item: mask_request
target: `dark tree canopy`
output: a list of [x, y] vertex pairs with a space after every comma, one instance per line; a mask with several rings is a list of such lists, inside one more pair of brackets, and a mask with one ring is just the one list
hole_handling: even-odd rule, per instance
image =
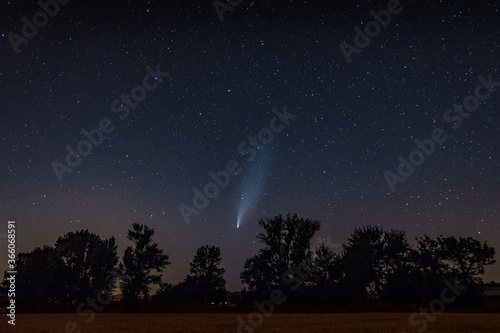
[[59, 238], [55, 244], [55, 250], [59, 260], [63, 263], [59, 273], [65, 286], [67, 293], [67, 298], [71, 301], [82, 301], [97, 294], [101, 290], [108, 288], [114, 284], [114, 277], [113, 272], [118, 262], [117, 250], [114, 237], [107, 239], [101, 239], [98, 235], [91, 233], [87, 230], [83, 230], [75, 233], [71, 232]]
[[87, 230], [72, 232], [58, 238], [54, 247], [35, 248], [31, 253], [19, 253], [17, 261], [16, 290], [16, 296], [24, 310], [44, 311], [44, 307], [49, 304], [74, 304], [85, 300], [90, 297], [95, 297], [101, 290], [112, 290], [115, 277], [113, 271], [118, 262], [117, 250], [114, 238], [103, 239]]
[[325, 243], [321, 243], [316, 249], [314, 253], [312, 262], [311, 262], [308, 270], [310, 273], [308, 280], [308, 285], [310, 292], [308, 293], [309, 297], [316, 301], [323, 302], [331, 297], [335, 294], [337, 286], [342, 276], [341, 258], [330, 248]]
[[484, 269], [486, 265], [491, 265], [496, 262], [494, 259], [495, 252], [494, 248], [490, 247], [485, 243], [481, 244], [481, 242], [470, 237], [465, 238], [459, 237], [458, 240], [454, 237], [438, 237], [435, 241], [426, 235], [418, 240], [420, 256], [420, 264], [422, 268], [427, 274], [440, 275], [455, 275], [459, 282], [466, 285], [482, 283], [482, 279], [478, 276], [484, 274]]
[[225, 272], [225, 268], [220, 268], [221, 258], [220, 247], [206, 245], [199, 248], [192, 261], [190, 264], [190, 269], [189, 274], [186, 279], [186, 283], [188, 287], [193, 295], [195, 300], [202, 301], [206, 303], [216, 302], [220, 302], [225, 299], [226, 291], [225, 286], [226, 282], [223, 276]]
[[336, 283], [338, 283], [342, 275], [340, 257], [330, 248], [325, 243], [321, 243], [316, 249], [314, 255], [311, 272], [310, 283], [320, 289], [326, 289]]
[[128, 301], [134, 301], [142, 298], [147, 300], [152, 283], [160, 285], [162, 280], [162, 274], [160, 274], [166, 266], [170, 264], [169, 257], [163, 250], [159, 248], [157, 243], [153, 242], [152, 238], [154, 234], [154, 230], [145, 225], [134, 223], [128, 233], [127, 238], [133, 242], [133, 246], [129, 246], [125, 251], [123, 258], [123, 263], [119, 264], [123, 275], [121, 286], [124, 297]]
[[388, 232], [377, 226], [369, 226], [355, 229], [348, 241], [344, 246], [342, 260], [345, 277], [343, 282], [348, 290], [361, 299], [365, 298], [369, 295], [379, 295], [383, 290], [389, 277], [408, 263], [411, 254], [411, 250], [403, 231], [392, 230]]
[[[28, 253], [19, 253], [17, 261], [16, 288], [16, 297], [23, 310], [30, 310], [41, 311], [44, 305], [50, 302], [65, 300], [66, 296], [66, 288], [59, 283], [61, 276], [59, 275], [62, 264], [58, 259], [55, 249], [53, 247], [45, 246], [42, 248], [36, 248], [32, 251]], [[5, 277], [9, 276], [6, 272]]]
[[244, 270], [240, 276], [243, 283], [247, 284], [250, 290], [263, 293], [278, 287], [285, 291], [283, 279], [284, 274], [290, 271], [295, 267], [300, 267], [306, 260], [310, 260], [312, 254], [310, 250], [311, 240], [314, 235], [320, 228], [320, 222], [315, 220], [300, 218], [295, 213], [293, 216], [289, 214], [285, 217], [279, 215], [271, 219], [262, 219], [258, 221], [259, 226], [264, 229], [264, 232], [260, 232], [257, 237], [264, 247], [259, 250], [258, 254], [246, 261]]
[[[417, 239], [417, 247], [410, 246], [403, 231], [394, 230], [386, 231], [379, 226], [369, 226], [354, 229], [340, 253], [336, 253], [323, 242], [311, 252], [311, 240], [320, 227], [321, 222], [288, 214], [259, 220], [258, 224], [263, 230], [256, 235], [261, 245], [256, 255], [247, 259], [240, 277], [250, 290], [237, 296], [243, 304], [270, 298], [271, 291], [280, 290], [288, 303], [327, 304], [373, 304], [380, 300], [394, 304], [427, 304], [434, 299], [439, 299], [445, 287], [449, 288], [450, 284], [461, 285], [460, 293], [456, 298], [465, 306], [478, 301], [483, 289], [482, 276], [486, 266], [494, 264], [495, 249], [473, 238], [438, 237], [434, 239], [426, 235]], [[54, 245], [35, 249], [28, 253], [19, 253], [17, 258], [16, 293], [20, 311], [45, 311], [74, 308], [76, 304], [95, 297], [103, 290], [112, 290], [117, 276], [121, 279], [121, 289], [125, 300], [124, 309], [131, 310], [147, 301], [153, 283], [161, 286], [153, 299], [176, 311], [180, 304], [188, 308], [194, 306], [204, 307], [214, 303], [218, 304], [233, 296], [225, 290], [225, 269], [221, 267], [221, 250], [218, 246], [206, 245], [199, 247], [190, 264], [189, 273], [184, 281], [176, 285], [162, 282], [162, 272], [169, 263], [169, 257], [153, 240], [154, 230], [144, 225], [134, 223], [126, 236], [133, 244], [127, 247], [119, 267], [120, 275], [115, 270], [118, 260], [115, 238], [103, 239], [87, 230], [68, 233], [58, 238]], [[6, 273], [2, 285], [8, 286]]]
[[454, 274], [458, 276], [459, 282], [466, 285], [477, 283], [482, 283], [482, 278], [478, 276], [484, 274], [484, 269], [486, 265], [491, 265], [496, 262], [494, 259], [495, 252], [494, 248], [487, 246], [487, 243], [482, 244], [477, 240], [470, 237], [465, 238], [459, 237], [458, 241], [455, 237], [449, 237], [445, 238], [439, 237], [438, 240], [444, 251], [451, 270]]

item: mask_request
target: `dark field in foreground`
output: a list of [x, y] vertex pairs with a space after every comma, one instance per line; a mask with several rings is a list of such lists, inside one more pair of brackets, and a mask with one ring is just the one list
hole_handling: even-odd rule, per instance
[[[89, 323], [84, 323], [89, 317], [79, 317], [75, 314], [21, 314], [16, 317], [16, 326], [6, 324], [8, 317], [4, 315], [0, 324], [1, 332], [55, 332], [60, 333], [65, 331], [64, 327], [69, 322], [75, 322], [78, 328], [67, 331], [77, 333], [81, 328], [81, 333], [88, 332], [105, 332], [109, 333], [126, 332], [150, 332], [154, 333], [173, 332], [206, 332], [210, 333], [231, 332], [237, 332], [238, 323], [237, 318], [248, 318], [248, 313], [244, 314], [99, 314]], [[399, 332], [406, 331], [415, 332], [424, 327], [420, 321], [418, 326], [411, 326], [408, 321], [410, 314], [406, 313], [360, 313], [356, 314], [274, 314], [264, 320], [261, 326], [253, 332], [285, 332], [289, 333], [310, 332]], [[434, 322], [429, 322], [425, 332], [500, 332], [500, 314], [459, 314], [451, 313], [437, 315]], [[245, 329], [241, 332], [250, 332]], [[422, 320], [421, 316], [416, 320]]]

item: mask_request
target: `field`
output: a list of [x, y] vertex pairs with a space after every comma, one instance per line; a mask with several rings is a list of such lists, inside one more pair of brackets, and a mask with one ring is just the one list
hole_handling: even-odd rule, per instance
[[[166, 332], [205, 332], [210, 333], [237, 332], [238, 322], [238, 317], [248, 319], [248, 313], [244, 314], [99, 314], [89, 323], [84, 322], [91, 317], [80, 317], [75, 314], [21, 314], [16, 317], [16, 326], [8, 325], [7, 321], [8, 317], [4, 314], [0, 324], [0, 332], [16, 332], [23, 333], [47, 332], [63, 333], [68, 322], [74, 322], [69, 324], [67, 332], [78, 333], [92, 332], [96, 333], [141, 332], [161, 333]], [[284, 332], [291, 333], [314, 332], [381, 332], [416, 332], [424, 327], [423, 317], [418, 317], [419, 323], [413, 326], [409, 325], [409, 313], [316, 314], [305, 314], [274, 314], [264, 319], [262, 323], [254, 332], [270, 333]], [[436, 315], [434, 322], [429, 322], [425, 332], [461, 332], [465, 333], [478, 332], [500, 332], [500, 314], [445, 314]], [[241, 332], [251, 332], [243, 328]]]

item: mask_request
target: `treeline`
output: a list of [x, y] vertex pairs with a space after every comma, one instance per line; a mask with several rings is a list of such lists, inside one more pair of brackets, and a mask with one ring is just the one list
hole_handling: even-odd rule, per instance
[[[255, 300], [267, 299], [278, 291], [281, 299], [289, 304], [356, 304], [371, 299], [375, 299], [398, 304], [423, 303], [441, 296], [445, 287], [454, 287], [461, 291], [457, 298], [470, 301], [476, 299], [481, 293], [485, 266], [495, 264], [493, 248], [472, 238], [439, 237], [435, 239], [425, 236], [418, 238], [416, 247], [410, 246], [403, 231], [395, 230], [386, 231], [376, 225], [355, 229], [338, 255], [325, 243], [311, 249], [311, 241], [320, 228], [320, 222], [288, 214], [257, 221], [262, 230], [256, 237], [263, 246], [255, 256], [247, 259], [240, 279], [247, 287], [236, 301], [242, 304], [250, 304]], [[71, 308], [80, 303], [100, 299], [102, 304], [109, 304], [117, 284], [123, 297], [122, 304], [133, 309], [149, 301], [167, 304], [217, 304], [227, 301], [224, 276], [225, 270], [220, 267], [221, 253], [219, 247], [206, 245], [199, 248], [190, 264], [190, 270], [184, 281], [176, 285], [162, 283], [162, 272], [170, 264], [169, 257], [153, 240], [154, 230], [142, 224], [133, 224], [127, 235], [131, 242], [120, 261], [114, 237], [103, 239], [87, 230], [69, 233], [58, 238], [54, 245], [37, 248], [28, 253], [20, 253], [17, 258], [16, 301], [21, 311], [39, 311], [59, 307]], [[160, 286], [154, 295], [150, 295], [152, 285]], [[4, 278], [3, 287], [9, 287]]]
[[256, 236], [263, 245], [255, 257], [247, 259], [241, 279], [249, 288], [250, 299], [267, 299], [273, 290], [279, 290], [284, 296], [288, 303], [331, 304], [350, 304], [362, 302], [369, 299], [377, 299], [395, 304], [426, 303], [441, 296], [445, 287], [459, 285], [460, 294], [457, 299], [472, 301], [482, 293], [482, 280], [480, 276], [484, 273], [485, 266], [494, 264], [495, 249], [472, 238], [439, 237], [435, 239], [425, 236], [417, 239], [417, 247], [410, 246], [404, 231], [394, 230], [386, 231], [377, 226], [369, 226], [355, 229], [343, 246], [341, 253], [337, 254], [326, 244], [322, 243], [313, 250], [310, 249], [311, 239], [320, 228], [320, 222], [309, 219], [300, 219], [296, 216], [287, 215], [259, 221], [259, 226], [264, 230]]

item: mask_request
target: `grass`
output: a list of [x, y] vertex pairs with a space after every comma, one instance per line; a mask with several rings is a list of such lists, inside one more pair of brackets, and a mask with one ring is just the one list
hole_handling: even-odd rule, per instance
[[[0, 332], [37, 333], [65, 333], [65, 325], [69, 322], [74, 322], [78, 327], [67, 332], [76, 333], [97, 333], [104, 332], [108, 333], [129, 332], [161, 333], [168, 332], [203, 332], [210, 333], [237, 332], [238, 323], [237, 317], [248, 319], [248, 313], [240, 314], [97, 314], [94, 320], [89, 323], [84, 322], [89, 316], [83, 317], [73, 314], [19, 314], [16, 318], [16, 326], [8, 325], [7, 321], [8, 317], [4, 314], [0, 324]], [[254, 332], [270, 333], [285, 332], [289, 333], [316, 332], [340, 332], [344, 333], [359, 332], [398, 332], [406, 331], [413, 333], [424, 327], [421, 321], [417, 326], [409, 325], [409, 313], [373, 313], [321, 314], [280, 314], [272, 315], [264, 319], [262, 324]], [[463, 333], [480, 332], [500, 332], [500, 314], [486, 314], [444, 313], [436, 316], [434, 322], [429, 322], [425, 332]], [[251, 332], [243, 328], [242, 332]]]

